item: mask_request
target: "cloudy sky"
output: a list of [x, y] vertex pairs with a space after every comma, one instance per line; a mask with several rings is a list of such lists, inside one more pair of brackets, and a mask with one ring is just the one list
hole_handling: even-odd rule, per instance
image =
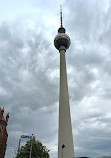
[[10, 117], [8, 127], [7, 129], [9, 134], [7, 147], [6, 158], [12, 158], [17, 148], [19, 139], [22, 134], [26, 134], [30, 135], [33, 133], [36, 137], [39, 140], [51, 150], [50, 152], [51, 158], [57, 158], [58, 124], [58, 110], [59, 88], [59, 52], [54, 48], [53, 41], [55, 36], [60, 25], [59, 18], [59, 5], [62, 4], [63, 8], [63, 24], [67, 31], [72, 43], [66, 55], [67, 61], [68, 80], [70, 101], [72, 122], [74, 140], [75, 154], [77, 156], [88, 156], [95, 157], [105, 155], [111, 155], [111, 1], [109, 0], [46, 0], [0, 0], [0, 107], [5, 107], [5, 113], [10, 112]]

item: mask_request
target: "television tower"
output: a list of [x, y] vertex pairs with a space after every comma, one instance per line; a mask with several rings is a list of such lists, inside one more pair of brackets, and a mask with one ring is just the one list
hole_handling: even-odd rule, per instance
[[60, 14], [61, 15], [60, 17], [61, 25], [59, 29], [58, 28], [58, 33], [55, 38], [54, 40], [54, 44], [57, 49], [59, 50], [60, 56], [60, 84], [59, 101], [59, 127], [58, 144], [58, 158], [74, 158], [74, 146], [73, 141], [72, 128], [71, 121], [70, 110], [69, 99], [68, 88], [67, 77], [66, 64], [65, 55], [66, 51], [69, 47], [71, 42], [69, 36], [66, 34], [65, 33], [66, 31], [64, 27], [63, 28], [62, 19], [62, 9], [61, 7]]

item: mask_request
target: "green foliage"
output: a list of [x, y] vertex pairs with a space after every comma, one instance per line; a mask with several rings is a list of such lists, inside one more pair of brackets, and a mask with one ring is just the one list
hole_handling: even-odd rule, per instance
[[[32, 158], [49, 158], [49, 150], [44, 146], [43, 146], [41, 142], [37, 140], [37, 142], [34, 136], [33, 140], [32, 149]], [[27, 141], [26, 145], [21, 147], [19, 153], [15, 158], [29, 158], [30, 152], [31, 141]]]

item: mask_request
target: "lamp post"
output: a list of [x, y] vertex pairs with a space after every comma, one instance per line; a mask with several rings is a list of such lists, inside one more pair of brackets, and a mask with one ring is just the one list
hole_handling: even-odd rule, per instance
[[20, 148], [21, 138], [20, 136], [18, 147], [17, 156], [19, 154]]
[[31, 143], [30, 150], [30, 154], [29, 158], [31, 158], [32, 153], [32, 149], [33, 139], [33, 135], [32, 133]]
[[63, 158], [63, 149], [66, 147], [63, 143], [62, 148], [62, 158]]

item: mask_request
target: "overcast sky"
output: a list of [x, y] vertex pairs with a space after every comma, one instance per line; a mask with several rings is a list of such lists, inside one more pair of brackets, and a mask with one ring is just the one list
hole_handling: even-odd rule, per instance
[[36, 137], [39, 140], [51, 150], [50, 152], [51, 158], [57, 158], [58, 134], [58, 111], [59, 89], [59, 54], [52, 43], [60, 25], [59, 16], [59, 5], [62, 4], [63, 8], [63, 24], [67, 31], [67, 33], [71, 39], [71, 45], [66, 54], [70, 103], [74, 141], [75, 155], [78, 156], [88, 156], [95, 157], [105, 155], [111, 155], [111, 0], [40, 0], [0, 0], [0, 107], [5, 107], [5, 114], [9, 111], [10, 117], [7, 130], [9, 135], [6, 156], [6, 158], [12, 158], [13, 156], [14, 150], [17, 150], [19, 138], [23, 134], [31, 135], [33, 133]]

